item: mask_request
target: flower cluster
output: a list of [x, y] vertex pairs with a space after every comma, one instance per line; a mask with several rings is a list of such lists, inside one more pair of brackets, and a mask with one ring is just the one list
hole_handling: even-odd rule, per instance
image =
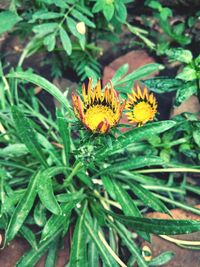
[[100, 80], [98, 82], [96, 86], [92, 89], [92, 80], [90, 77], [87, 89], [83, 83], [82, 88], [82, 97], [79, 96], [72, 93], [72, 100], [75, 114], [78, 119], [84, 124], [86, 128], [90, 130], [94, 133], [107, 133], [112, 127], [116, 126], [120, 119], [124, 108], [128, 119], [130, 123], [135, 123], [139, 126], [143, 125], [147, 122], [153, 120], [157, 111], [157, 103], [155, 98], [153, 94], [148, 94], [147, 88], [142, 89], [137, 85], [137, 91], [132, 90], [132, 94], [128, 94], [127, 102], [126, 100], [120, 101], [119, 95], [113, 87], [111, 81], [109, 87], [105, 87], [104, 91], [102, 91]]

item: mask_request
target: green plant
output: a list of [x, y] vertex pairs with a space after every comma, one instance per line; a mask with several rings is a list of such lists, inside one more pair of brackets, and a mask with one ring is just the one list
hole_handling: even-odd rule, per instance
[[[182, 123], [170, 120], [150, 123], [142, 127], [129, 129], [126, 133], [119, 132], [120, 128], [115, 128], [107, 135], [92, 134], [82, 127], [75, 117], [71, 105], [59, 90], [47, 80], [36, 74], [19, 70], [12, 71], [5, 76], [1, 70], [2, 80], [0, 90], [1, 97], [0, 126], [0, 141], [3, 147], [0, 151], [1, 206], [0, 227], [5, 230], [5, 237], [4, 246], [17, 235], [21, 235], [30, 243], [32, 248], [18, 261], [17, 266], [34, 266], [43, 254], [48, 251], [46, 262], [49, 266], [55, 266], [56, 253], [62, 239], [67, 233], [69, 228], [74, 228], [69, 262], [68, 266], [97, 266], [100, 261], [105, 266], [130, 266], [136, 261], [139, 266], [155, 266], [170, 260], [173, 255], [170, 251], [149, 262], [147, 262], [136, 242], [133, 232], [149, 242], [151, 233], [163, 236], [194, 232], [200, 230], [200, 221], [184, 220], [169, 220], [149, 219], [144, 217], [144, 212], [151, 210], [167, 213], [171, 216], [169, 208], [178, 207], [200, 214], [199, 209], [186, 204], [183, 199], [187, 191], [193, 190], [200, 195], [199, 189], [185, 182], [177, 182], [175, 173], [187, 172], [196, 173], [200, 172], [199, 166], [187, 165], [180, 160], [171, 159], [159, 156], [160, 149], [166, 148], [173, 137], [175, 127], [181, 127]], [[23, 89], [28, 83], [41, 87], [57, 99], [63, 105], [56, 113], [55, 121], [30, 91], [32, 99], [28, 104], [24, 99]], [[129, 84], [134, 80], [143, 77], [160, 68], [160, 64], [150, 64], [126, 76], [128, 65], [122, 66], [112, 79], [114, 85], [122, 94], [128, 91]], [[161, 179], [155, 173], [171, 173], [167, 181]], [[163, 138], [164, 142], [159, 148], [154, 138]], [[35, 233], [32, 229], [31, 225], [37, 225], [41, 231]], [[46, 111], [46, 116], [41, 114], [39, 107]], [[168, 141], [166, 136], [172, 134]], [[16, 98], [17, 93], [22, 95]], [[192, 241], [193, 246], [198, 245]]]
[[[105, 0], [91, 1], [62, 0], [54, 1], [50, 0], [26, 1], [11, 1], [9, 11], [3, 11], [0, 16], [1, 27], [0, 34], [10, 30], [12, 34], [18, 35], [24, 41], [25, 37], [29, 40], [23, 43], [24, 48], [19, 60], [18, 66], [22, 65], [25, 59], [40, 51], [47, 51], [52, 53], [56, 58], [64, 58], [65, 64], [61, 63], [63, 68], [73, 68], [82, 81], [91, 71], [96, 78], [100, 78], [100, 67], [97, 61], [98, 57], [103, 53], [102, 48], [98, 47], [97, 40], [109, 37], [111, 41], [120, 33], [122, 24], [126, 23], [127, 15], [126, 4], [131, 1], [109, 1]], [[51, 60], [52, 72], [55, 75], [63, 75], [58, 71], [53, 71], [56, 69], [55, 60]]]
[[176, 91], [175, 106], [178, 106], [192, 95], [197, 95], [200, 100], [200, 89], [199, 91], [200, 85], [199, 83], [200, 79], [200, 64], [199, 66], [200, 56], [194, 58], [190, 50], [179, 48], [173, 48], [175, 49], [170, 49], [166, 51], [167, 57], [168, 55], [169, 60], [181, 62], [184, 66], [181, 72], [174, 78], [159, 77], [150, 79], [143, 82], [153, 91], [158, 93], [162, 93]]

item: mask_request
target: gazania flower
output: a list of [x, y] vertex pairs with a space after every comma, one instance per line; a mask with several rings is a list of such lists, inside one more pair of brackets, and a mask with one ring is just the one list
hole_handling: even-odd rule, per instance
[[129, 111], [126, 114], [129, 121], [129, 122], [136, 123], [140, 126], [144, 125], [146, 122], [151, 121], [153, 120], [157, 111], [157, 104], [156, 99], [153, 94], [154, 93], [149, 94], [146, 87], [142, 92], [139, 86], [137, 84], [137, 90], [136, 92], [133, 88], [132, 93], [133, 94], [128, 94], [128, 99], [126, 103], [125, 109]]
[[114, 89], [112, 83], [110, 83], [110, 88], [106, 87], [103, 93], [101, 90], [101, 84], [99, 80], [97, 84], [93, 90], [92, 85], [92, 80], [90, 77], [87, 90], [84, 84], [82, 86], [82, 99], [78, 96], [73, 93], [72, 97], [74, 112], [78, 119], [89, 129], [94, 133], [107, 133], [109, 130], [111, 128], [117, 124], [121, 116], [124, 105], [123, 103], [121, 104], [117, 93]]

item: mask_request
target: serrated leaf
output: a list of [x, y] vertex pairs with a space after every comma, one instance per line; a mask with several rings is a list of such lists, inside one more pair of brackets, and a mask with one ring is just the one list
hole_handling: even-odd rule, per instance
[[71, 55], [72, 51], [72, 46], [71, 41], [67, 33], [62, 26], [60, 29], [60, 37], [64, 50], [68, 53], [66, 54]]

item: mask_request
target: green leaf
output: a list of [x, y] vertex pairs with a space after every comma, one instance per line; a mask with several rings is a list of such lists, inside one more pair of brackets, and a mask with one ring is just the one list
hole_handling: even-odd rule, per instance
[[198, 146], [199, 148], [200, 146], [200, 137], [199, 130], [195, 130], [194, 132], [193, 130], [192, 136], [193, 134], [193, 138], [195, 142]]
[[115, 193], [117, 200], [122, 208], [123, 211], [125, 215], [130, 216], [141, 217], [141, 214], [139, 210], [136, 205], [135, 205], [133, 200], [126, 191], [127, 190], [123, 189], [122, 184], [119, 183], [115, 181], [113, 181], [113, 185], [115, 190]]
[[123, 178], [124, 176], [126, 180], [127, 179], [128, 179], [136, 181], [145, 185], [163, 185], [165, 183], [164, 180], [159, 179], [155, 177], [150, 176], [141, 174], [139, 173], [136, 172], [138, 171], [133, 172], [127, 171], [122, 171], [121, 173]]
[[142, 256], [140, 251], [138, 247], [130, 236], [130, 232], [128, 231], [126, 227], [118, 222], [112, 223], [114, 222], [109, 221], [109, 223], [113, 229], [115, 229], [123, 241], [126, 246], [135, 258], [137, 262], [139, 267], [147, 267], [147, 265], [143, 257]]
[[43, 44], [47, 46], [47, 50], [50, 52], [54, 50], [56, 42], [55, 33], [51, 33], [53, 34], [50, 34], [44, 38], [43, 43]]
[[69, 17], [67, 17], [67, 25], [69, 29], [74, 36], [78, 38], [80, 45], [83, 50], [85, 49], [85, 45], [86, 41], [85, 34], [82, 34], [78, 32], [76, 26], [77, 24], [75, 20]]
[[70, 261], [69, 259], [70, 266], [77, 267], [84, 267], [88, 266], [86, 260], [86, 240], [87, 236], [85, 227], [84, 222], [85, 224], [85, 214], [87, 206], [87, 204], [85, 204], [81, 213], [77, 221], [73, 235], [72, 244], [70, 254]]
[[39, 201], [34, 210], [34, 220], [37, 226], [38, 225], [40, 227], [45, 225], [46, 221], [46, 209]]
[[72, 51], [72, 46], [71, 41], [67, 33], [62, 26], [60, 29], [60, 37], [64, 50], [68, 53], [66, 54], [71, 55]]
[[69, 124], [64, 117], [62, 113], [58, 110], [56, 112], [57, 119], [57, 123], [59, 130], [59, 132], [61, 136], [63, 142], [65, 155], [66, 166], [69, 166], [70, 144], [70, 133]]
[[[130, 182], [129, 185], [131, 189], [138, 198], [147, 206], [148, 206], [156, 211], [166, 213], [170, 215], [170, 212], [164, 204], [158, 199], [149, 191], [137, 183], [133, 182]], [[129, 214], [124, 214], [127, 215]]]
[[116, 199], [116, 197], [113, 183], [111, 179], [110, 180], [109, 176], [102, 175], [101, 178], [103, 184], [106, 190], [110, 195], [113, 199]]
[[168, 130], [176, 125], [176, 122], [172, 121], [173, 120], [170, 120], [166, 121], [150, 123], [144, 126], [132, 129], [129, 131], [120, 136], [112, 143], [112, 147], [105, 148], [99, 149], [96, 155], [100, 158], [104, 158], [114, 153], [116, 153], [116, 151], [120, 149], [124, 149], [129, 145], [139, 141], [147, 139], [154, 135]]
[[[94, 242], [90, 239], [88, 245], [88, 266], [98, 266], [99, 261], [99, 257], [97, 248]], [[95, 230], [97, 227], [97, 220], [94, 220], [94, 224], [93, 225]]]
[[[113, 185], [115, 190], [115, 193], [117, 200], [121, 206], [123, 211], [125, 215], [129, 216], [142, 217], [142, 216], [138, 208], [135, 204], [134, 201], [122, 186], [123, 185], [115, 181], [113, 181]], [[150, 236], [144, 232], [138, 231], [138, 234], [144, 238], [145, 240], [150, 241]]]
[[175, 91], [179, 89], [183, 84], [184, 82], [180, 80], [172, 78], [158, 77], [153, 77], [155, 78], [148, 79], [143, 81], [143, 83], [147, 86], [149, 90], [154, 92], [157, 93], [163, 93]]
[[176, 78], [179, 79], [186, 81], [191, 81], [197, 79], [197, 77], [196, 70], [193, 68], [189, 66], [186, 66], [182, 71], [182, 72], [177, 75]]
[[56, 196], [57, 200], [60, 202], [66, 203], [68, 202], [75, 201], [80, 202], [87, 196], [83, 193], [83, 189], [80, 189], [82, 190], [72, 193], [63, 193]]
[[169, 251], [165, 251], [165, 252], [161, 254], [155, 258], [154, 258], [149, 262], [149, 266], [161, 266], [169, 262], [175, 255], [173, 252]]
[[104, 1], [102, 0], [97, 0], [92, 9], [92, 12], [94, 13], [101, 12], [99, 11], [103, 10], [104, 5]]
[[96, 28], [96, 25], [84, 15], [80, 12], [77, 10], [73, 9], [70, 14], [76, 19], [80, 21], [80, 22], [84, 22], [87, 26], [94, 28]]
[[63, 167], [50, 167], [52, 168], [48, 168], [43, 171], [40, 172], [37, 189], [38, 193], [38, 194], [43, 205], [50, 211], [55, 214], [61, 214], [61, 209], [54, 195], [53, 189], [52, 182], [51, 178], [56, 175], [60, 173], [63, 173], [66, 169]]
[[189, 97], [197, 93], [197, 87], [196, 83], [188, 82], [190, 83], [186, 83], [181, 87], [179, 88], [176, 94], [175, 106], [179, 106], [182, 102], [186, 101]]
[[102, 242], [99, 237], [98, 232], [94, 226], [92, 221], [87, 219], [85, 221], [85, 226], [87, 230], [88, 233], [95, 244], [97, 248], [99, 253], [101, 256], [102, 260], [106, 267], [116, 267], [116, 263], [112, 256], [109, 254], [105, 246]]
[[45, 263], [45, 267], [55, 267], [56, 265], [57, 255], [60, 245], [59, 247], [60, 243], [60, 239], [58, 236], [55, 241], [54, 239], [54, 241], [50, 246], [48, 251], [48, 255], [47, 255]]
[[103, 8], [103, 13], [107, 21], [110, 21], [112, 18], [114, 14], [115, 9], [113, 4], [111, 2], [110, 4], [104, 3]]
[[121, 23], [125, 23], [127, 18], [127, 12], [125, 4], [120, 0], [114, 2], [115, 4], [115, 8], [117, 20], [118, 19]]
[[1, 148], [0, 151], [0, 156], [5, 158], [9, 157], [7, 158], [13, 158], [23, 156], [29, 153], [27, 148], [26, 145], [22, 144], [14, 143], [16, 144], [10, 144], [4, 148]]
[[55, 29], [60, 25], [57, 23], [54, 22], [50, 23], [46, 23], [34, 26], [33, 29], [34, 32], [40, 37], [42, 37], [46, 35], [55, 31]]
[[15, 24], [21, 20], [21, 18], [16, 14], [10, 11], [2, 11], [0, 14], [0, 26], [1, 24], [0, 31], [0, 35], [5, 32], [11, 30]]
[[33, 129], [29, 120], [25, 117], [23, 112], [21, 112], [17, 106], [12, 106], [12, 109], [11, 109], [14, 122], [15, 122], [15, 126], [17, 130], [19, 136], [23, 143], [24, 143], [31, 154], [40, 161], [43, 166], [47, 167], [49, 165], [47, 165], [45, 157], [41, 148], [36, 137], [36, 134]]
[[29, 228], [23, 225], [20, 229], [19, 231], [20, 233], [23, 237], [24, 238], [27, 240], [32, 247], [33, 249], [37, 250], [37, 243], [35, 235]]
[[38, 19], [45, 20], [59, 18], [65, 16], [63, 15], [65, 14], [56, 12], [52, 12], [45, 10], [41, 10], [37, 11], [36, 13], [34, 13], [32, 17], [33, 21], [33, 22]]
[[168, 20], [164, 19], [163, 20], [161, 16], [160, 18], [160, 25], [166, 34], [174, 40], [178, 42], [179, 44], [184, 45], [189, 44], [191, 41], [192, 40], [188, 37], [184, 35], [176, 34], [173, 30], [173, 29], [170, 24]]
[[68, 103], [67, 99], [65, 97], [57, 87], [44, 78], [36, 74], [31, 73], [27, 72], [19, 71], [15, 71], [17, 72], [10, 73], [6, 76], [9, 77], [11, 77], [23, 80], [25, 80], [34, 84], [42, 88], [52, 95], [54, 97], [61, 103], [62, 103], [69, 113], [71, 112], [73, 115], [71, 108]]
[[45, 241], [40, 243], [37, 250], [33, 249], [30, 250], [22, 256], [18, 262], [17, 261], [16, 267], [25, 267], [36, 266], [36, 264], [44, 253], [45, 253], [51, 244], [55, 242], [55, 240], [60, 234], [62, 230], [63, 229], [58, 229], [58, 231], [49, 237], [49, 239]]
[[131, 229], [136, 230], [147, 231], [145, 232], [161, 235], [171, 235], [186, 234], [199, 231], [200, 229], [200, 221], [190, 220], [177, 220], [157, 219], [141, 218], [130, 216], [119, 215], [112, 212], [109, 212], [105, 210], [104, 211], [123, 224], [128, 227], [133, 228]]
[[23, 224], [30, 211], [32, 207], [37, 193], [36, 189], [38, 181], [39, 175], [39, 173], [37, 173], [32, 176], [28, 186], [25, 192], [14, 211], [11, 218], [5, 234], [5, 244], [14, 238], [17, 233]]
[[137, 169], [139, 168], [152, 166], [157, 165], [162, 165], [166, 162], [164, 160], [159, 157], [153, 156], [149, 157], [145, 156], [137, 156], [137, 157], [113, 164], [112, 164], [108, 167], [103, 169], [103, 167], [94, 177], [103, 175], [101, 174], [119, 173], [120, 171]]
[[128, 71], [129, 66], [127, 62], [126, 64], [122, 65], [115, 73], [111, 80], [112, 80], [113, 85], [115, 85], [117, 82], [118, 81], [123, 78], [123, 77]]
[[[126, 76], [115, 84], [118, 85], [126, 83], [130, 81], [132, 81], [132, 82], [138, 79], [140, 79], [149, 75], [155, 72], [163, 69], [164, 68], [163, 65], [156, 63], [149, 63], [151, 64], [147, 64], [137, 69], [131, 73]], [[121, 91], [125, 92], [122, 87]]]
[[180, 48], [175, 48], [171, 49], [168, 49], [166, 53], [169, 58], [175, 61], [179, 61], [185, 63], [190, 63], [192, 61], [193, 57], [191, 51], [189, 50], [184, 49]]
[[[52, 236], [50, 235], [55, 235], [56, 232], [60, 230], [58, 229], [66, 230], [68, 227], [69, 220], [71, 212], [72, 209], [74, 208], [78, 201], [77, 200], [66, 203], [61, 204], [62, 214], [63, 215], [52, 215], [47, 222], [43, 229], [42, 234], [41, 241], [39, 242], [43, 242], [43, 241], [48, 239]], [[63, 229], [63, 228], [65, 224], [65, 229]], [[66, 226], [67, 224], [67, 228]]]

